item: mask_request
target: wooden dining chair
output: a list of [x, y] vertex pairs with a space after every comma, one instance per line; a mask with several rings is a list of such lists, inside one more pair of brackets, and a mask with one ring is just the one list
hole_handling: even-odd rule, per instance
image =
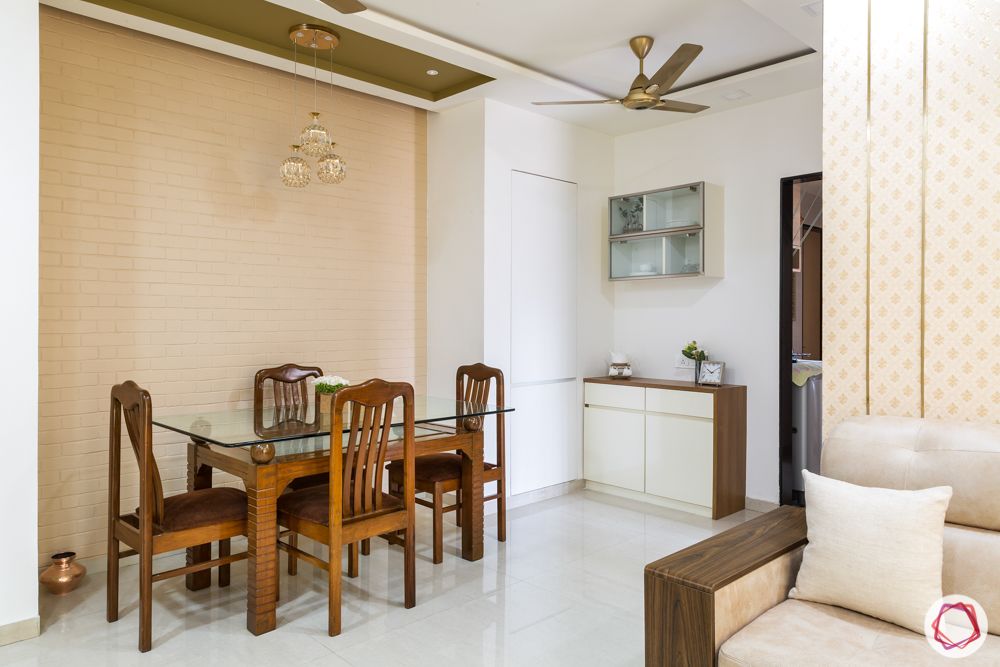
[[[443, 561], [443, 514], [456, 511], [456, 523], [460, 524], [461, 510], [462, 453], [441, 453], [418, 456], [415, 463], [414, 483], [417, 491], [432, 495], [431, 501], [418, 497], [415, 502], [433, 510], [433, 562], [437, 564]], [[496, 404], [498, 408], [504, 408], [504, 378], [500, 369], [479, 363], [458, 367], [456, 374], [456, 400], [486, 405], [495, 385]], [[484, 497], [484, 503], [495, 499], [498, 504], [498, 541], [506, 541], [505, 435], [504, 413], [500, 412], [496, 418], [496, 441], [497, 463], [484, 462], [483, 483], [496, 482], [496, 492], [492, 495]], [[403, 471], [398, 462], [394, 461], [388, 465], [390, 493], [399, 496], [403, 491]], [[445, 507], [443, 495], [451, 492], [456, 493], [456, 503]]]
[[[107, 621], [118, 621], [119, 559], [134, 555], [139, 555], [139, 651], [145, 652], [151, 649], [152, 583], [166, 579], [217, 567], [219, 586], [228, 586], [230, 563], [247, 558], [247, 552], [230, 555], [230, 538], [246, 534], [247, 500], [245, 492], [229, 487], [200, 489], [164, 498], [162, 483], [152, 448], [152, 408], [150, 394], [130, 380], [111, 388], [107, 573]], [[139, 507], [133, 512], [122, 515], [120, 506], [121, 488], [121, 425], [123, 418], [139, 470]], [[219, 558], [156, 573], [151, 569], [154, 555], [207, 544], [219, 541]], [[120, 551], [120, 543], [127, 545], [130, 550]]]
[[[328, 634], [332, 637], [341, 632], [341, 547], [349, 544], [349, 574], [356, 576], [359, 541], [385, 534], [402, 534], [404, 553], [404, 606], [411, 609], [415, 604], [415, 563], [413, 485], [414, 463], [414, 402], [413, 389], [410, 384], [373, 379], [362, 384], [341, 389], [333, 399], [330, 451], [329, 484], [298, 490], [278, 497], [278, 525], [328, 546], [328, 560], [324, 561], [288, 542], [279, 541], [279, 548], [328, 572], [329, 586]], [[394, 400], [401, 397], [404, 411], [402, 478], [403, 497], [399, 498], [383, 493], [383, 470], [390, 442]], [[349, 434], [344, 442], [344, 408], [350, 406]]]
[[[318, 397], [314, 392], [312, 420], [309, 416], [309, 379], [321, 377], [324, 373], [320, 367], [287, 363], [280, 366], [258, 370], [254, 379], [254, 390], [255, 430], [260, 436], [272, 432], [276, 433], [290, 428], [300, 431], [306, 426], [314, 426], [319, 430], [320, 410]], [[294, 490], [326, 484], [329, 475], [321, 473], [292, 480], [286, 488]], [[268, 395], [272, 399], [274, 407], [273, 418], [265, 427], [263, 420], [263, 413]], [[297, 559], [293, 553], [288, 553], [287, 572], [293, 576], [297, 574]], [[292, 534], [289, 539], [293, 545], [297, 545], [297, 538]]]
[[[323, 373], [322, 368], [288, 363], [277, 367], [261, 369], [256, 372], [254, 380], [254, 409], [259, 413], [264, 409], [267, 394], [273, 399], [274, 409], [273, 425], [277, 426], [284, 423], [298, 422], [306, 425], [318, 420], [319, 410], [318, 401], [314, 401], [313, 419], [309, 419], [309, 379], [321, 377]], [[270, 392], [265, 391], [270, 383]]]

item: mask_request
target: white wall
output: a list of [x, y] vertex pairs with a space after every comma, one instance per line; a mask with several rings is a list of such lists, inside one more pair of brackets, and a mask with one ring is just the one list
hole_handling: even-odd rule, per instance
[[[603, 372], [610, 347], [629, 353], [640, 375], [688, 378], [691, 372], [674, 369], [674, 359], [684, 343], [695, 338], [717, 359], [727, 361], [727, 380], [748, 385], [748, 496], [776, 502], [778, 498], [778, 420], [779, 178], [821, 170], [821, 91], [816, 89], [644, 132], [613, 138], [489, 100], [476, 102], [431, 117], [429, 124], [428, 384], [431, 392], [450, 394], [454, 366], [479, 354], [488, 363], [510, 370], [510, 272], [517, 269], [510, 256], [511, 170], [516, 170], [578, 183], [577, 275], [578, 297], [578, 378]], [[703, 180], [722, 186], [725, 194], [726, 276], [722, 279], [699, 278], [611, 283], [607, 280], [607, 196]], [[560, 467], [545, 479], [567, 481], [581, 476], [582, 448], [578, 437], [569, 451], [559, 453]]]
[[0, 161], [0, 200], [3, 206], [3, 240], [0, 244], [0, 312], [4, 313], [3, 349], [7, 375], [17, 381], [0, 383], [0, 421], [5, 425], [3, 462], [0, 469], [0, 535], [5, 536], [0, 555], [0, 644], [29, 636], [38, 632], [37, 543], [37, 490], [38, 266], [38, 131], [39, 125], [38, 6], [36, 0], [15, 0], [4, 4], [4, 16], [0, 24], [0, 62], [3, 68], [4, 94], [0, 101], [0, 142], [4, 153]]
[[427, 255], [427, 393], [436, 396], [450, 396], [454, 394], [455, 370], [459, 365], [483, 360], [484, 292], [483, 256], [484, 248], [483, 208], [484, 180], [484, 101], [479, 100], [428, 116]]
[[[517, 258], [511, 258], [511, 172], [515, 170], [576, 183], [578, 196], [577, 217], [577, 314], [577, 377], [600, 370], [612, 337], [612, 289], [601, 279], [601, 256], [596, 239], [602, 239], [606, 216], [604, 203], [612, 184], [612, 141], [611, 137], [487, 99], [485, 140], [486, 154], [484, 212], [485, 238], [485, 353], [487, 362], [508, 370], [511, 366], [511, 320], [510, 301], [511, 271], [517, 270]], [[554, 443], [543, 437], [524, 436], [544, 432], [539, 423], [518, 429], [516, 412], [511, 418], [511, 436], [507, 447], [513, 458], [533, 448], [539, 450], [530, 482], [523, 483], [516, 477], [517, 462], [511, 461], [510, 490], [515, 494], [581, 478], [582, 474], [582, 384], [577, 381], [577, 398], [567, 411], [556, 413], [570, 421], [568, 442], [557, 451], [549, 449]], [[566, 402], [551, 395], [553, 402]]]
[[[607, 202], [613, 182], [613, 139], [606, 135], [509, 106], [492, 100], [486, 100], [486, 138], [485, 205], [487, 298], [509, 299], [511, 262], [509, 253], [511, 204], [510, 191], [510, 171], [516, 170], [576, 183], [578, 187], [577, 229], [578, 269], [578, 372], [580, 376], [601, 372], [612, 339], [613, 289], [605, 278], [607, 267], [601, 248], [606, 240]], [[487, 309], [486, 352], [495, 362], [510, 364], [509, 314]]]
[[[607, 268], [602, 247], [605, 240], [606, 200], [612, 188], [613, 139], [608, 136], [486, 99], [429, 116], [428, 215], [428, 391], [448, 395], [453, 391], [453, 370], [458, 363], [481, 359], [510, 373], [510, 310], [511, 262], [511, 172], [515, 170], [578, 183], [577, 282], [577, 377], [600, 372], [611, 344], [613, 327], [613, 288], [604, 278]], [[582, 417], [576, 414], [573, 426], [577, 431], [572, 444], [552, 456], [552, 465], [530, 485], [535, 487], [578, 479], [582, 473], [582, 448], [579, 430]], [[494, 460], [493, 443], [487, 432], [487, 460]], [[482, 324], [460, 322], [479, 312]], [[576, 409], [582, 411], [582, 390], [578, 381]], [[512, 478], [510, 487], [528, 491]], [[519, 415], [510, 416], [512, 430]], [[472, 270], [478, 262], [478, 275]]]
[[821, 170], [821, 92], [819, 88], [652, 130], [615, 138], [615, 195], [703, 180], [725, 188], [725, 278], [690, 278], [615, 283], [614, 347], [629, 354], [637, 374], [653, 377], [690, 379], [693, 371], [674, 369], [676, 354], [685, 343], [694, 339], [709, 352], [710, 358], [726, 361], [726, 381], [748, 385], [748, 450], [747, 493], [750, 497], [774, 502], [778, 501], [778, 466], [779, 202], [779, 179], [785, 177]]

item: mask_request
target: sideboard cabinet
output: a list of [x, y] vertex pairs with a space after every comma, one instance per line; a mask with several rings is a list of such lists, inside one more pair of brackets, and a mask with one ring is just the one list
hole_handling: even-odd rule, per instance
[[584, 379], [584, 475], [588, 488], [642, 500], [718, 519], [745, 507], [746, 433], [746, 387], [741, 385], [703, 386], [689, 382], [640, 378], [616, 379], [599, 377]]

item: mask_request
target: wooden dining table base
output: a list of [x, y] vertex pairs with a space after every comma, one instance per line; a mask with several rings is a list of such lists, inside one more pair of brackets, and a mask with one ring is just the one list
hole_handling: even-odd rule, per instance
[[[280, 442], [276, 447], [278, 455], [266, 463], [255, 463], [246, 447], [225, 447], [194, 441], [188, 444], [188, 491], [211, 487], [213, 468], [241, 477], [245, 485], [248, 501], [247, 540], [247, 629], [256, 636], [275, 629], [279, 570], [277, 542], [277, 498], [293, 479], [329, 471], [329, 452], [298, 453], [282, 456]], [[431, 425], [420, 425], [420, 431], [435, 430], [434, 434], [415, 438], [416, 455], [456, 451], [463, 453], [462, 474], [462, 557], [470, 562], [483, 558], [484, 515], [483, 510], [483, 434], [481, 430]], [[196, 590], [209, 587], [211, 573], [207, 570], [186, 576], [187, 589]], [[211, 544], [187, 549], [187, 564], [211, 560]], [[387, 455], [389, 461], [402, 458], [402, 441], [391, 442]]]

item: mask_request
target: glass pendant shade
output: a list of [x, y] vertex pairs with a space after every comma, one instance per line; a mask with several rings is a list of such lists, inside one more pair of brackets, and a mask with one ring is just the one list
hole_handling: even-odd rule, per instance
[[300, 145], [292, 145], [291, 147], [293, 154], [282, 162], [280, 168], [280, 173], [282, 182], [285, 186], [292, 187], [305, 187], [310, 181], [310, 174], [311, 170], [307, 162], [297, 155]]
[[[346, 174], [346, 162], [338, 155], [332, 152], [329, 152], [317, 162], [317, 174], [320, 181], [327, 184], [338, 184], [344, 181]], [[330, 143], [331, 150], [335, 144]]]
[[319, 112], [311, 112], [312, 120], [302, 131], [299, 143], [304, 154], [311, 157], [320, 157], [326, 154], [330, 149], [332, 143], [327, 129], [319, 123]]

